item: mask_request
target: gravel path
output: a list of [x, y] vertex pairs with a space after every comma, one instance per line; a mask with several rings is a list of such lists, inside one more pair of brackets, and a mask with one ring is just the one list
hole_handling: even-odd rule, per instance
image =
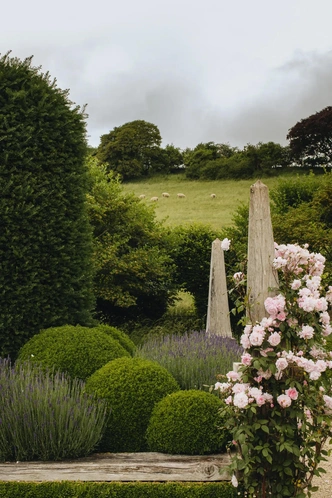
[[317, 492], [313, 493], [312, 498], [332, 498], [332, 454], [328, 459], [328, 461], [319, 466], [321, 466], [326, 470], [326, 474], [321, 474], [320, 478], [316, 477], [313, 480], [313, 485], [319, 486], [319, 490]]

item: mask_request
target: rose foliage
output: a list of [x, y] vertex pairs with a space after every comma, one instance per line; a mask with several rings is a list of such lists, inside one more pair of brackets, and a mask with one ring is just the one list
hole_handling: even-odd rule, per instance
[[323, 448], [324, 444], [331, 436], [332, 393], [331, 384], [332, 354], [326, 350], [326, 337], [332, 332], [328, 307], [332, 301], [332, 286], [323, 286], [324, 257], [318, 253], [309, 253], [307, 245], [275, 245], [275, 258], [273, 264], [279, 275], [279, 286], [274, 297], [268, 297], [265, 301], [266, 316], [258, 323], [247, 323], [240, 341], [245, 350], [237, 372], [232, 371], [227, 374], [227, 382], [218, 382], [215, 387], [225, 401], [222, 414], [232, 432], [235, 451], [232, 455], [231, 469], [234, 473], [232, 481], [236, 487], [239, 481], [248, 497], [264, 498], [270, 496], [275, 498], [311, 496], [311, 492], [316, 490], [312, 484], [312, 477], [325, 471], [318, 466], [328, 453]]

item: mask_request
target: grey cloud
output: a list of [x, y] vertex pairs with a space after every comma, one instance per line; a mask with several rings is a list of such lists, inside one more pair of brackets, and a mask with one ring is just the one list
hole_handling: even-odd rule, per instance
[[[252, 143], [272, 141], [283, 144], [287, 143], [286, 137], [289, 129], [300, 120], [332, 104], [332, 51], [323, 54], [313, 53], [298, 53], [285, 64], [274, 70], [262, 89], [260, 97], [244, 105], [233, 113], [228, 115], [222, 120], [218, 114], [212, 116], [209, 125], [209, 132], [212, 140], [223, 141], [224, 136], [233, 145], [243, 146], [247, 143]], [[218, 135], [223, 138], [217, 140]]]

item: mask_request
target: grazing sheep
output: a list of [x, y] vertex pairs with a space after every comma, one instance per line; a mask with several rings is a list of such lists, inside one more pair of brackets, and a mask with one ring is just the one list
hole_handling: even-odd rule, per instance
[[179, 198], [185, 198], [186, 196], [182, 193], [178, 193], [177, 196]]
[[146, 196], [143, 194], [142, 193], [139, 197], [139, 199], [144, 199]]
[[155, 196], [150, 199], [150, 200], [154, 202], [158, 201], [158, 197], [156, 196]]
[[211, 194], [210, 196], [211, 198], [215, 198], [216, 196], [216, 194]]
[[166, 198], [170, 197], [170, 194], [165, 192], [163, 194], [162, 192], [162, 197], [165, 197]]

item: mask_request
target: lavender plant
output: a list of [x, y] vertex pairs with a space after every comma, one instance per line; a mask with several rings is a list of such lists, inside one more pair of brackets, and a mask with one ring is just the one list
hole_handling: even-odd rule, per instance
[[158, 362], [170, 372], [177, 381], [182, 389], [203, 389], [215, 382], [219, 374], [224, 374], [230, 369], [232, 369], [233, 362], [240, 361], [243, 350], [234, 339], [213, 335], [208, 336], [205, 331], [193, 331], [193, 332], [177, 335], [169, 335], [162, 337], [154, 337], [149, 339], [141, 346], [137, 348], [135, 355], [144, 358]]
[[0, 461], [13, 460], [57, 460], [85, 456], [91, 453], [101, 438], [105, 426], [108, 408], [105, 402], [95, 399], [84, 392], [85, 384], [79, 379], [70, 379], [63, 374], [58, 372], [48, 375], [40, 367], [27, 363], [12, 366], [9, 360], [0, 358]]

